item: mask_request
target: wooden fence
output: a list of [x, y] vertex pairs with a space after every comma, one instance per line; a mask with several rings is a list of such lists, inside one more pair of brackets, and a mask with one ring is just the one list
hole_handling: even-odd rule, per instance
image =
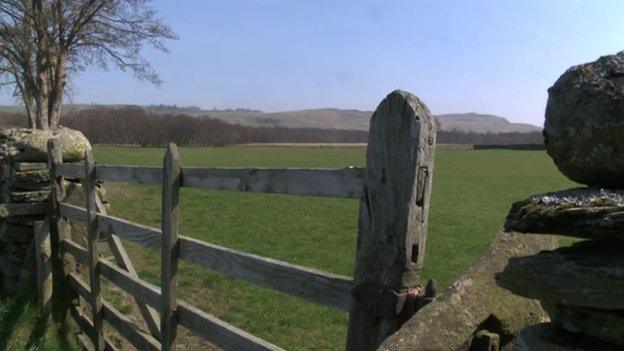
[[[85, 342], [85, 347], [97, 350], [116, 349], [103, 333], [104, 320], [138, 350], [174, 350], [177, 326], [182, 326], [208, 341], [226, 350], [281, 350], [281, 348], [247, 333], [177, 298], [178, 261], [183, 260], [228, 276], [350, 313], [348, 350], [367, 350], [376, 348], [383, 338], [398, 328], [394, 317], [383, 318], [390, 321], [379, 328], [379, 319], [354, 302], [351, 293], [355, 284], [370, 281], [379, 282], [399, 292], [416, 285], [415, 274], [422, 262], [426, 232], [426, 219], [430, 189], [435, 130], [429, 113], [414, 96], [395, 91], [382, 101], [371, 123], [371, 140], [367, 154], [367, 168], [311, 169], [182, 168], [176, 145], [169, 144], [162, 167], [96, 165], [89, 150], [83, 163], [62, 164], [58, 142], [52, 139], [48, 145], [52, 192], [49, 232], [38, 230], [37, 243], [51, 242], [50, 254], [64, 270], [60, 273], [54, 270], [54, 260], [38, 260], [40, 275], [40, 293], [45, 305], [59, 304], [51, 295], [63, 295], [51, 286], [68, 287], [87, 301], [91, 312], [89, 316], [74, 304], [69, 307], [74, 320], [91, 342]], [[179, 191], [182, 187], [360, 199], [360, 217], [355, 279], [292, 264], [212, 244], [178, 234]], [[162, 225], [160, 230], [108, 215], [95, 193], [97, 181], [162, 184]], [[121, 238], [161, 252], [161, 281], [160, 288], [140, 279], [122, 245]], [[150, 331], [143, 331], [101, 296], [100, 277], [104, 277], [134, 298]], [[86, 197], [85, 208], [64, 202], [63, 179], [81, 179]], [[87, 232], [84, 247], [65, 232], [64, 220], [80, 221], [86, 224]], [[112, 248], [116, 264], [98, 256], [97, 241], [104, 237]], [[88, 273], [88, 283], [66, 264], [71, 259], [84, 263]]]

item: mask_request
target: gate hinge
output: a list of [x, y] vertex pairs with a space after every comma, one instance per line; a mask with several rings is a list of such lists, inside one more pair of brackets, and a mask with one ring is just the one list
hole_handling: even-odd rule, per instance
[[374, 282], [365, 282], [360, 284], [353, 288], [351, 294], [355, 301], [356, 306], [363, 310], [368, 312], [372, 317], [387, 318], [399, 317], [401, 323], [405, 322], [415, 313], [433, 300], [436, 294], [436, 286], [435, 281], [431, 280], [427, 284], [424, 289], [420, 285], [409, 289], [402, 293], [398, 293], [386, 286], [382, 284]]

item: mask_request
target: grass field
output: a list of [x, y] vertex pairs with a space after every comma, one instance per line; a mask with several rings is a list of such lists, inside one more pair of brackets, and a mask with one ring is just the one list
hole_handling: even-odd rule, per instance
[[[183, 189], [181, 195], [181, 233], [214, 243], [290, 262], [351, 276], [355, 251], [358, 201], [352, 200]], [[511, 203], [535, 193], [575, 186], [559, 173], [549, 157], [542, 151], [474, 150], [438, 150], [436, 154], [428, 243], [423, 279], [434, 278], [442, 285], [447, 285], [460, 275], [501, 227]], [[341, 349], [345, 341], [347, 316], [341, 313], [184, 264], [181, 268], [181, 297], [241, 328], [287, 349], [307, 349], [314, 350]], [[365, 148], [321, 148], [233, 147], [229, 148], [182, 148], [181, 153], [182, 164], [188, 166], [328, 167], [364, 166]], [[113, 215], [158, 227], [160, 215], [160, 190], [157, 186], [116, 184], [107, 184]], [[97, 163], [160, 165], [164, 149], [138, 148], [96, 147], [95, 158]], [[159, 256], [128, 244], [141, 277], [157, 283], [159, 275]], [[181, 342], [192, 348], [195, 341], [182, 331]]]

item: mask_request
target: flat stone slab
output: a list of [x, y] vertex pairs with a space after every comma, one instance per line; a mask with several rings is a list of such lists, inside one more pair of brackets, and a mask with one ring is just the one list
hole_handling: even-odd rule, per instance
[[605, 343], [595, 339], [562, 330], [549, 323], [545, 323], [532, 326], [520, 331], [520, 332], [514, 341], [510, 351], [611, 351], [622, 350], [620, 346]]
[[535, 195], [525, 200], [514, 203], [506, 219], [505, 230], [526, 233], [533, 233], [554, 234], [593, 239], [611, 239], [624, 241], [624, 190], [617, 190], [597, 188], [577, 188], [572, 189]]
[[558, 246], [556, 239], [550, 235], [532, 237], [516, 233], [501, 232], [495, 236], [488, 248], [479, 256], [463, 275], [432, 302], [419, 311], [394, 334], [382, 343], [379, 350], [469, 350], [477, 333], [484, 329], [499, 335], [501, 348], [509, 345], [518, 331], [526, 326], [542, 322], [549, 319], [538, 302], [515, 295], [497, 286], [494, 278], [496, 273], [502, 271], [510, 257], [532, 255], [544, 249], [553, 249]]
[[12, 178], [17, 181], [25, 183], [47, 183], [50, 179], [48, 169], [40, 170], [19, 171], [14, 173]]
[[5, 188], [10, 189], [14, 191], [30, 191], [43, 190], [47, 190], [51, 189], [50, 182], [22, 182], [14, 180], [10, 180], [5, 184]]
[[50, 194], [51, 190], [40, 190], [38, 191], [28, 191], [10, 192], [8, 195], [11, 203], [24, 203], [39, 202], [43, 202], [48, 201]]
[[534, 256], [518, 257], [512, 257], [503, 272], [497, 275], [497, 283], [507, 289], [518, 295], [543, 301], [554, 302], [566, 305], [607, 310], [624, 310], [624, 244], [593, 240], [580, 242], [568, 247], [564, 247], [551, 251], [543, 251]]
[[624, 310], [614, 311], [562, 305], [557, 304], [541, 303], [548, 312], [551, 318], [551, 323], [559, 327], [568, 331], [585, 335], [624, 347]]
[[24, 171], [43, 170], [47, 170], [48, 166], [47, 163], [39, 162], [40, 163], [24, 162], [17, 162], [12, 166], [14, 167], [16, 171]]

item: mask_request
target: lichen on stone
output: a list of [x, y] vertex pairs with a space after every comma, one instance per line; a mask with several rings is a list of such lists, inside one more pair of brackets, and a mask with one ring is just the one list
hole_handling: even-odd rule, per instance
[[82, 160], [86, 151], [91, 149], [91, 145], [84, 135], [79, 131], [63, 127], [53, 130], [38, 130], [22, 128], [12, 128], [0, 130], [0, 156], [4, 158], [13, 158], [17, 161], [36, 162], [47, 162], [47, 143], [50, 138], [59, 138], [64, 163], [65, 162], [76, 162]]

